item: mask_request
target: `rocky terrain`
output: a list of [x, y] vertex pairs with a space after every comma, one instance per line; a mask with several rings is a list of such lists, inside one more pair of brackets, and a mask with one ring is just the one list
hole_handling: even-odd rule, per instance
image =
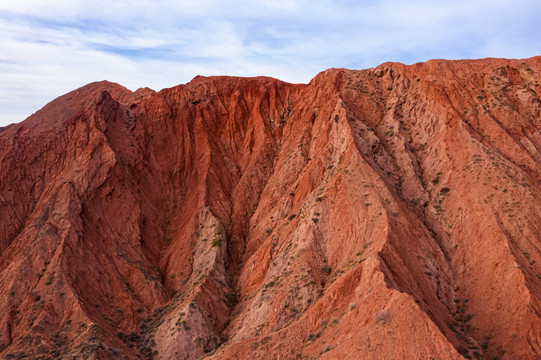
[[0, 359], [202, 359], [541, 359], [541, 56], [523, 60], [490, 59], [459, 61], [434, 60], [409, 66], [390, 62], [368, 70], [330, 69], [319, 74], [308, 84], [288, 84], [272, 78], [196, 77], [190, 83], [155, 92], [149, 89], [130, 90], [110, 82], [93, 83], [56, 99], [22, 123], [0, 128]]

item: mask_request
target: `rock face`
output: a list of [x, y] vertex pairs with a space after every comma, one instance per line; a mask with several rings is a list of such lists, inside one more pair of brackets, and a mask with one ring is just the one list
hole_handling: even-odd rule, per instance
[[541, 353], [541, 57], [522, 60], [430, 61], [409, 66], [390, 62], [368, 70], [331, 69], [319, 74], [308, 85], [293, 85], [269, 78], [198, 77], [187, 84], [156, 92], [146, 88], [132, 92], [114, 83], [92, 83], [53, 101], [21, 124], [0, 128], [0, 358], [167, 359], [540, 359]]

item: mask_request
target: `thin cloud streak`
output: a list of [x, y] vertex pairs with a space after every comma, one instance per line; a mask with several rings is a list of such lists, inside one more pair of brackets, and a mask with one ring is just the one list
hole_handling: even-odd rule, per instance
[[531, 0], [517, 0], [512, 3], [504, 0], [454, 1], [343, 1], [267, 0], [250, 2], [206, 0], [195, 2], [161, 0], [114, 1], [20, 0], [0, 4], [0, 125], [21, 120], [57, 96], [90, 82], [105, 79], [117, 82], [133, 90], [145, 86], [159, 89], [187, 82], [197, 75], [273, 76], [289, 82], [307, 82], [320, 71], [330, 67], [366, 68], [387, 61], [412, 63], [433, 58], [528, 57], [540, 54], [541, 40], [537, 35], [541, 29], [536, 14], [541, 13], [541, 3]]

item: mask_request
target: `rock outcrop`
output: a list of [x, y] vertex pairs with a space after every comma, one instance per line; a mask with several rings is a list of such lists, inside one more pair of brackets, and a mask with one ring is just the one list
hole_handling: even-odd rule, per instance
[[93, 83], [58, 98], [22, 123], [0, 129], [0, 358], [169, 359], [541, 359], [541, 57], [520, 60], [430, 61], [409, 66], [390, 62], [368, 70], [331, 69], [318, 74], [309, 84], [289, 84], [271, 78], [197, 77], [189, 83], [157, 92], [145, 88], [134, 92], [109, 82]]

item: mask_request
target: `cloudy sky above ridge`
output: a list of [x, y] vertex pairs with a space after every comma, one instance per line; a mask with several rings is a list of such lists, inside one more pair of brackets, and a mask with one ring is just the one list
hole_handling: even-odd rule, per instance
[[145, 86], [158, 90], [190, 81], [196, 75], [272, 76], [285, 81], [306, 83], [319, 72], [329, 67], [368, 68], [389, 60], [409, 64], [434, 58], [456, 59], [493, 57], [522, 58], [541, 55], [541, 25], [539, 21], [541, 2], [537, 0], [461, 0], [447, 1], [409, 0], [358, 1], [342, 0], [262, 0], [258, 1], [210, 0], [189, 1], [149, 0], [114, 1], [108, 0], [17, 0], [0, 3], [0, 126], [22, 120], [58, 96], [93, 81], [106, 80], [117, 82], [133, 90]]

